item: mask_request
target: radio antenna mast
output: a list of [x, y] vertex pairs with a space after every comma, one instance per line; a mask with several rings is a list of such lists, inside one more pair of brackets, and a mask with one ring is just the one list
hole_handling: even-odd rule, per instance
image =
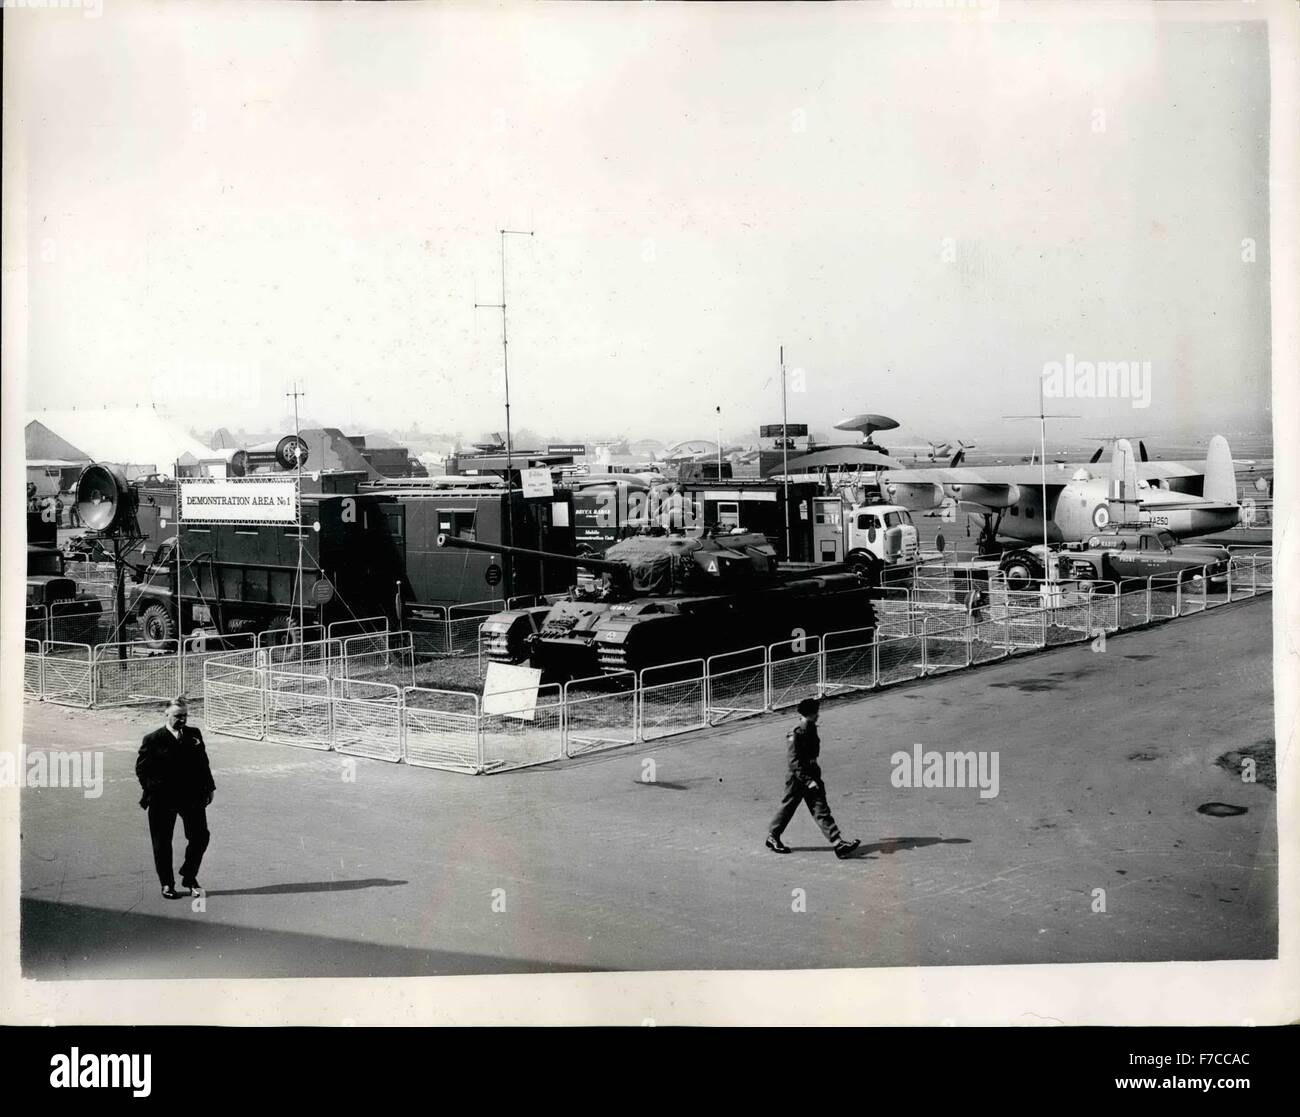
[[[500, 229], [501, 285], [501, 304], [484, 304], [474, 303], [475, 308], [500, 309], [502, 321], [502, 339], [506, 429], [506, 546], [513, 546], [513, 530], [514, 506], [512, 486], [513, 456], [512, 442], [508, 364], [508, 353], [505, 238], [509, 235], [534, 236], [533, 231]], [[513, 567], [513, 556], [508, 551], [504, 556], [507, 573], [505, 595], [507, 599], [514, 594]]]
[[782, 344], [779, 350], [779, 358], [781, 374], [782, 400], [782, 446], [784, 490], [785, 552], [785, 558], [788, 563], [792, 560], [791, 547], [788, 454], [789, 438], [788, 431], [786, 373], [784, 361], [784, 349]]
[[1042, 373], [1038, 378], [1039, 412], [1035, 415], [1022, 415], [1004, 416], [1004, 418], [1015, 420], [1038, 420], [1040, 424], [1040, 448], [1039, 452], [1041, 485], [1043, 538], [1044, 555], [1043, 559], [1045, 579], [1048, 583], [1055, 583], [1055, 565], [1048, 547], [1048, 508], [1046, 476], [1045, 432], [1047, 419], [1077, 419], [1080, 415], [1046, 414]]
[[300, 431], [298, 402], [300, 398], [305, 398], [305, 392], [300, 391], [295, 379], [292, 392], [285, 393], [286, 398], [292, 398], [294, 414], [295, 455], [297, 478], [297, 490], [296, 497], [298, 526], [297, 535], [297, 574], [295, 595], [298, 607], [298, 630], [297, 641], [301, 657], [305, 631], [304, 621], [305, 605], [303, 590], [303, 533], [301, 484], [302, 480], [302, 443]]

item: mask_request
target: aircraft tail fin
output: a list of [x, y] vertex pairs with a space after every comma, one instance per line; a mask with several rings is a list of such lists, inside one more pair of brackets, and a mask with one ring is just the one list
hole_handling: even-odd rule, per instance
[[1138, 507], [1137, 465], [1132, 446], [1127, 439], [1117, 439], [1112, 453], [1108, 506], [1111, 522], [1120, 524], [1138, 522]]
[[1215, 435], [1210, 442], [1207, 453], [1203, 496], [1208, 500], [1232, 504], [1238, 501], [1234, 464], [1228, 442], [1222, 435]]

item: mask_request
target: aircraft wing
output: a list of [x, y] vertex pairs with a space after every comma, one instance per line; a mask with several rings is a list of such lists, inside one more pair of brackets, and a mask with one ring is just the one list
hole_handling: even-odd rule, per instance
[[1139, 478], [1144, 480], [1202, 476], [1206, 471], [1205, 461], [1148, 461], [1136, 463]]
[[[1036, 465], [999, 466], [887, 470], [884, 476], [887, 483], [910, 484], [956, 484], [980, 486], [1010, 485], [1041, 486], [1043, 482], [1042, 470]], [[1048, 467], [1046, 477], [1048, 487], [1067, 485], [1078, 466], [1061, 469], [1054, 464]]]

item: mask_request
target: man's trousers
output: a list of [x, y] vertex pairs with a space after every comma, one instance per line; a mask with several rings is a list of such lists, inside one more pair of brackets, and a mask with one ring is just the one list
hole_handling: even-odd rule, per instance
[[172, 842], [177, 815], [181, 818], [187, 843], [184, 860], [180, 872], [182, 882], [195, 880], [204, 853], [209, 843], [210, 835], [206, 822], [206, 812], [204, 803], [185, 806], [155, 802], [148, 806], [148, 820], [155, 865], [160, 884], [174, 887]]
[[828, 841], [837, 845], [841, 840], [841, 834], [828, 805], [824, 786], [819, 779], [817, 789], [810, 790], [801, 779], [790, 773], [787, 777], [784, 793], [780, 806], [769, 828], [769, 834], [779, 839], [802, 801], [806, 803], [810, 812]]

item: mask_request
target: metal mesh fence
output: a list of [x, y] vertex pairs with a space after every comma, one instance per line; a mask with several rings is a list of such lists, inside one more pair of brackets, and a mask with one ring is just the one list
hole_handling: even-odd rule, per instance
[[42, 667], [43, 693], [45, 700], [58, 704], [87, 707], [91, 706], [94, 700], [93, 650], [91, 645], [57, 641], [46, 641], [43, 648], [43, 663]]
[[408, 764], [460, 772], [477, 773], [482, 769], [479, 751], [479, 698], [473, 694], [414, 687], [409, 687], [403, 693], [404, 755]]
[[905, 636], [880, 638], [877, 645], [877, 684], [883, 686], [919, 677], [923, 674], [924, 652], [924, 636]]
[[499, 771], [553, 761], [564, 756], [562, 691], [558, 684], [549, 684], [537, 688], [497, 694], [484, 698], [480, 720], [480, 736], [484, 771]]
[[565, 754], [570, 757], [633, 743], [637, 737], [637, 709], [636, 676], [630, 670], [616, 673], [569, 681], [564, 687], [564, 720]]
[[951, 618], [933, 618], [933, 623], [927, 623], [923, 630], [925, 670], [927, 674], [936, 674], [966, 667], [971, 663], [971, 645], [974, 635], [974, 626], [969, 624], [953, 625]]
[[819, 638], [809, 637], [770, 645], [768, 649], [768, 707], [774, 710], [794, 705], [805, 698], [817, 698], [821, 696], [821, 642]]
[[402, 741], [401, 690], [395, 685], [341, 678], [331, 680], [332, 695], [330, 744], [338, 752], [394, 762], [402, 758]]
[[95, 645], [121, 639], [115, 631], [112, 611], [100, 609], [87, 609], [84, 601], [53, 602], [48, 608], [49, 619], [48, 623], [49, 639], [56, 642]]
[[823, 654], [822, 692], [826, 695], [833, 695], [874, 688], [876, 684], [876, 644], [872, 641], [856, 645], [827, 647]]
[[261, 739], [264, 732], [264, 673], [257, 666], [237, 661], [249, 653], [230, 653], [231, 659], [215, 656], [207, 658], [203, 665], [203, 684], [204, 718], [209, 730], [252, 739]]
[[1170, 619], [1179, 615], [1182, 588], [1181, 583], [1182, 579], [1180, 573], [1170, 575], [1153, 575], [1148, 580], [1148, 591], [1150, 620]]
[[331, 706], [330, 679], [324, 675], [314, 676], [266, 669], [263, 673], [266, 688], [264, 697], [265, 719], [264, 740], [318, 749], [329, 749], [331, 742]]
[[24, 697], [41, 698], [43, 691], [43, 665], [42, 644], [39, 639], [24, 639]]
[[219, 658], [226, 662], [237, 664], [251, 668], [257, 665], [257, 651], [252, 633], [218, 638], [186, 637], [182, 647], [180, 680], [177, 693], [187, 695], [194, 690], [197, 696], [191, 696], [191, 702], [202, 695], [202, 689], [205, 683], [205, 666], [211, 660]]
[[365, 679], [393, 684], [399, 687], [414, 685], [415, 657], [412, 635], [408, 630], [347, 637], [341, 642], [342, 676], [351, 679]]
[[760, 646], [714, 656], [706, 661], [707, 693], [707, 712], [709, 723], [714, 725], [760, 714], [768, 708], [766, 649]]
[[95, 686], [95, 704], [101, 707], [165, 701], [180, 693], [180, 665], [175, 641], [169, 641], [160, 649], [141, 642], [127, 642], [98, 645], [94, 650]]
[[[707, 688], [704, 676], [705, 664], [703, 660], [692, 660], [643, 670], [640, 674], [640, 727], [642, 740], [650, 740], [702, 728], [707, 725]], [[669, 681], [656, 682], [656, 678]], [[691, 674], [682, 677], [685, 671]]]

